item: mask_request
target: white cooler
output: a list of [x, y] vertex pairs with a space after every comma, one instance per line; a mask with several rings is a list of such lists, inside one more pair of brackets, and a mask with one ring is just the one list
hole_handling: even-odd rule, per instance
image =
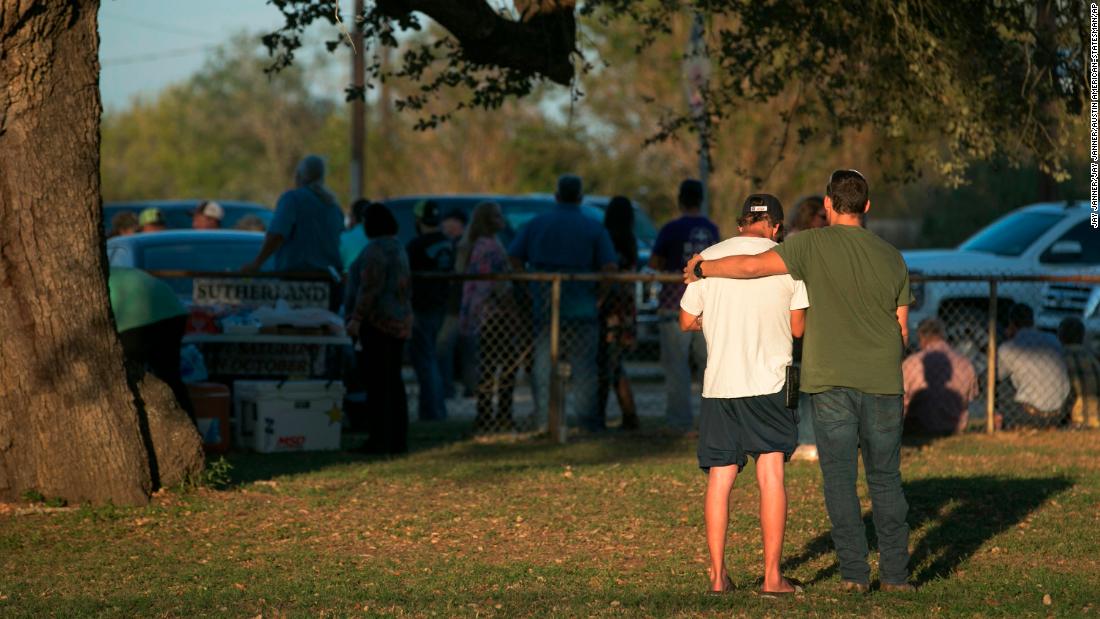
[[339, 450], [343, 414], [342, 406], [345, 390], [342, 382], [319, 380], [291, 381], [270, 381], [234, 380], [234, 439], [237, 447], [246, 447], [263, 453], [300, 451]]

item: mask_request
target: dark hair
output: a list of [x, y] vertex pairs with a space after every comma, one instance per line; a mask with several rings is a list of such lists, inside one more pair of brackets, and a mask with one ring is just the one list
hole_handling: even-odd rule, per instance
[[359, 198], [350, 206], [351, 217], [354, 223], [359, 224], [365, 220], [365, 213], [367, 208], [370, 204], [370, 201], [364, 198]]
[[704, 200], [704, 189], [703, 185], [699, 180], [693, 179], [685, 179], [680, 185], [678, 195], [678, 203], [681, 208], [690, 209], [699, 208], [702, 204]]
[[1008, 315], [1009, 323], [1019, 328], [1030, 327], [1034, 325], [1034, 315], [1031, 306], [1026, 303], [1015, 303], [1010, 309]]
[[1074, 345], [1083, 343], [1085, 334], [1085, 325], [1081, 320], [1075, 317], [1067, 317], [1060, 322], [1058, 329], [1058, 337], [1061, 342], [1066, 345]]
[[623, 196], [614, 196], [609, 202], [605, 212], [604, 225], [608, 232], [616, 251], [624, 264], [636, 265], [638, 259], [636, 238], [634, 234], [634, 208], [630, 200]]
[[790, 224], [792, 228], [799, 231], [813, 228], [813, 220], [819, 212], [824, 210], [824, 200], [822, 196], [817, 195], [813, 195], [802, 198], [795, 207]]
[[364, 227], [365, 233], [368, 239], [395, 235], [398, 231], [398, 224], [396, 219], [388, 207], [381, 203], [377, 202], [373, 202], [366, 207], [364, 213]]
[[869, 198], [869, 188], [866, 180], [861, 173], [854, 170], [837, 170], [832, 173], [826, 189], [826, 194], [832, 202], [833, 208], [837, 213], [855, 214], [857, 215], [863, 213]]
[[583, 183], [579, 176], [571, 174], [563, 174], [558, 179], [557, 183], [556, 196], [559, 202], [570, 204], [576, 204], [581, 202], [583, 198]]

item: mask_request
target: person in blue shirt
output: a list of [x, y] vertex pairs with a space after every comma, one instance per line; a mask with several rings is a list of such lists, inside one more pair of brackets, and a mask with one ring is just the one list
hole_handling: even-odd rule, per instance
[[[559, 178], [555, 195], [557, 206], [553, 211], [537, 217], [520, 229], [508, 250], [515, 271], [559, 272], [566, 273], [613, 272], [617, 271], [617, 255], [608, 232], [600, 222], [587, 217], [579, 210], [583, 195], [581, 178], [567, 173]], [[599, 431], [605, 428], [605, 420], [600, 417], [597, 405], [597, 350], [599, 337], [598, 302], [600, 289], [595, 282], [563, 282], [560, 303], [560, 359], [572, 365], [570, 390], [574, 395], [575, 414], [584, 428], [591, 431]], [[534, 336], [533, 385], [537, 422], [540, 427], [544, 424], [548, 409], [550, 372], [549, 337], [549, 283], [532, 283]]]
[[343, 268], [340, 253], [340, 236], [343, 229], [343, 215], [335, 197], [324, 185], [325, 166], [323, 160], [315, 155], [308, 155], [298, 164], [295, 175], [296, 188], [283, 193], [277, 203], [274, 217], [268, 229], [264, 244], [256, 258], [241, 269], [245, 272], [255, 272], [274, 253], [276, 271], [327, 271], [331, 268], [338, 274]]
[[[660, 289], [658, 310], [660, 343], [660, 359], [666, 383], [666, 422], [671, 429], [681, 432], [691, 431], [693, 424], [693, 410], [691, 400], [691, 372], [690, 361], [693, 356], [699, 368], [706, 368], [706, 346], [700, 331], [682, 332], [678, 325], [679, 306], [685, 287], [682, 283], [664, 283]], [[656, 271], [680, 274], [692, 256], [721, 241], [717, 226], [701, 212], [704, 199], [704, 187], [700, 181], [692, 179], [682, 181], [677, 199], [682, 216], [665, 224], [659, 232], [651, 253], [649, 267]]]

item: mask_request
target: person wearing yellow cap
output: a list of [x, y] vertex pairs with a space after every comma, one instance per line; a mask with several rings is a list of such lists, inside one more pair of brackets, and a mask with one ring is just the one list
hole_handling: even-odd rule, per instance
[[162, 211], [152, 206], [141, 211], [139, 218], [140, 232], [157, 232], [166, 230], [167, 226]]

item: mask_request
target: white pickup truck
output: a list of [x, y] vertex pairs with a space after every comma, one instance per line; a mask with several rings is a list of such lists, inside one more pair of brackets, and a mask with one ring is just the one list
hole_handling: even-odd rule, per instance
[[[1035, 204], [1014, 210], [976, 233], [954, 250], [918, 250], [902, 252], [911, 274], [933, 278], [938, 275], [1074, 275], [1100, 271], [1100, 230], [1092, 228], [1088, 201], [1071, 201]], [[987, 344], [989, 296], [989, 285], [985, 282], [955, 282], [934, 280], [912, 285], [917, 301], [910, 308], [911, 342], [916, 343], [916, 327], [923, 318], [938, 316], [946, 323], [949, 341], [970, 357], [979, 357]], [[1100, 286], [1085, 284], [1003, 282], [998, 284], [998, 315], [1003, 318], [1012, 303], [1029, 302], [1036, 314], [1038, 327], [1055, 330], [1059, 321], [1069, 314], [1092, 319], [1091, 335], [1096, 338], [1097, 308], [1100, 303]]]

